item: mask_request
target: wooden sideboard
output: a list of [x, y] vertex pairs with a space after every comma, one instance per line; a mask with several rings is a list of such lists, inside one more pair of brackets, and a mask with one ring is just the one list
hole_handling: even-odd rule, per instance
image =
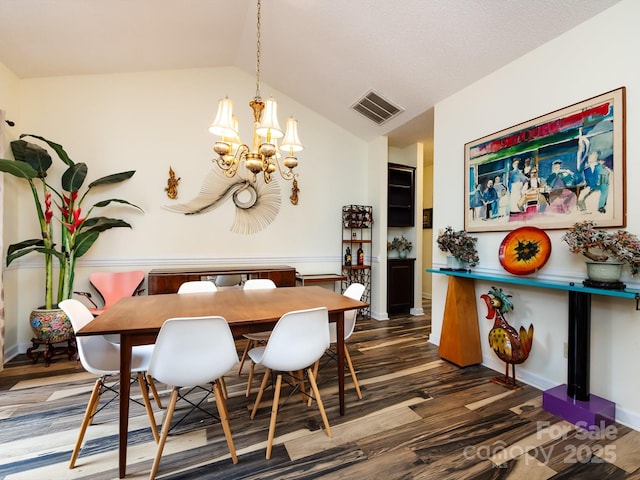
[[147, 280], [148, 282], [147, 290], [149, 295], [156, 294], [161, 294], [176, 293], [179, 287], [183, 282], [190, 281], [196, 281], [206, 279], [212, 279], [219, 275], [225, 275], [238, 274], [245, 275], [249, 278], [267, 278], [273, 280], [278, 287], [294, 287], [296, 284], [296, 272], [294, 267], [283, 265], [269, 265], [265, 266], [214, 266], [191, 268], [161, 269], [154, 269], [149, 272]]

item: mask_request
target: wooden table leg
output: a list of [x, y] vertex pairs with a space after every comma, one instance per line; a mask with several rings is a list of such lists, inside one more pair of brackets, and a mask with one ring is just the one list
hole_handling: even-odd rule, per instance
[[336, 319], [337, 351], [338, 385], [339, 383], [339, 409], [341, 417], [345, 415], [345, 404], [344, 365], [345, 358], [344, 351], [344, 312], [338, 312]]
[[119, 400], [119, 478], [124, 478], [126, 474], [126, 463], [127, 455], [128, 433], [129, 405], [132, 345], [132, 339], [130, 335], [121, 334], [120, 353], [120, 377]]

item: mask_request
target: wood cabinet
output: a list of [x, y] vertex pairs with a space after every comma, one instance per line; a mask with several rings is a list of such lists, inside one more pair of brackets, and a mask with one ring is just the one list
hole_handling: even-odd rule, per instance
[[294, 287], [296, 284], [296, 273], [294, 267], [283, 265], [274, 265], [270, 266], [216, 266], [193, 268], [167, 269], [155, 269], [150, 271], [148, 275], [148, 295], [157, 294], [176, 293], [179, 287], [183, 282], [190, 281], [197, 281], [205, 279], [209, 279], [218, 275], [241, 274], [245, 275], [249, 278], [267, 278], [273, 280], [278, 287]]
[[395, 164], [388, 164], [388, 196], [387, 200], [388, 208], [388, 227], [413, 227], [415, 224], [415, 168], [407, 166]]
[[414, 269], [415, 259], [411, 258], [399, 259], [388, 259], [387, 280], [387, 310], [388, 314], [392, 314], [409, 313], [413, 305], [414, 287]]

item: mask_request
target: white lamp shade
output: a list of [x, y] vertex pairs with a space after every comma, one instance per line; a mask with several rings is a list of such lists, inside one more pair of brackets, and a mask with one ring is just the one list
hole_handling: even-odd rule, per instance
[[266, 138], [270, 135], [271, 138], [283, 138], [283, 132], [279, 124], [277, 116], [277, 103], [272, 97], [265, 102], [265, 108], [262, 114], [261, 120], [256, 132], [259, 136]]
[[209, 130], [212, 134], [224, 137], [234, 138], [238, 136], [238, 132], [234, 129], [233, 116], [233, 102], [227, 97], [219, 101], [218, 110], [214, 121]]
[[286, 125], [286, 132], [281, 144], [280, 149], [285, 152], [297, 152], [303, 150], [303, 146], [300, 141], [297, 130], [297, 120], [292, 117], [288, 117]]

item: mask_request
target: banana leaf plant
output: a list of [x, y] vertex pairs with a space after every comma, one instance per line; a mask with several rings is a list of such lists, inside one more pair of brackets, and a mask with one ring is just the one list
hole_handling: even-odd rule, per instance
[[[43, 253], [45, 261], [45, 297], [44, 308], [52, 309], [61, 301], [69, 298], [73, 295], [74, 272], [77, 259], [87, 253], [103, 231], [113, 228], [124, 227], [132, 228], [130, 224], [124, 220], [98, 216], [90, 217], [95, 209], [105, 207], [112, 203], [125, 204], [141, 211], [141, 208], [125, 200], [114, 198], [99, 201], [83, 211], [83, 203], [88, 193], [95, 188], [122, 182], [131, 178], [136, 171], [127, 171], [109, 175], [98, 179], [88, 184], [83, 193], [81, 190], [89, 171], [86, 163], [74, 163], [61, 145], [36, 135], [22, 134], [19, 140], [11, 142], [14, 160], [0, 159], [0, 171], [4, 172], [25, 180], [31, 189], [42, 238], [31, 239], [10, 245], [7, 252], [6, 265], [10, 265], [16, 259], [33, 252]], [[25, 141], [23, 137], [30, 137], [46, 143], [68, 167], [61, 177], [59, 186], [52, 185], [47, 175], [53, 162], [51, 156], [46, 149], [39, 145]], [[54, 302], [53, 261], [54, 257], [59, 261], [59, 274], [57, 294]], [[59, 228], [59, 243], [54, 242], [54, 224]]]

